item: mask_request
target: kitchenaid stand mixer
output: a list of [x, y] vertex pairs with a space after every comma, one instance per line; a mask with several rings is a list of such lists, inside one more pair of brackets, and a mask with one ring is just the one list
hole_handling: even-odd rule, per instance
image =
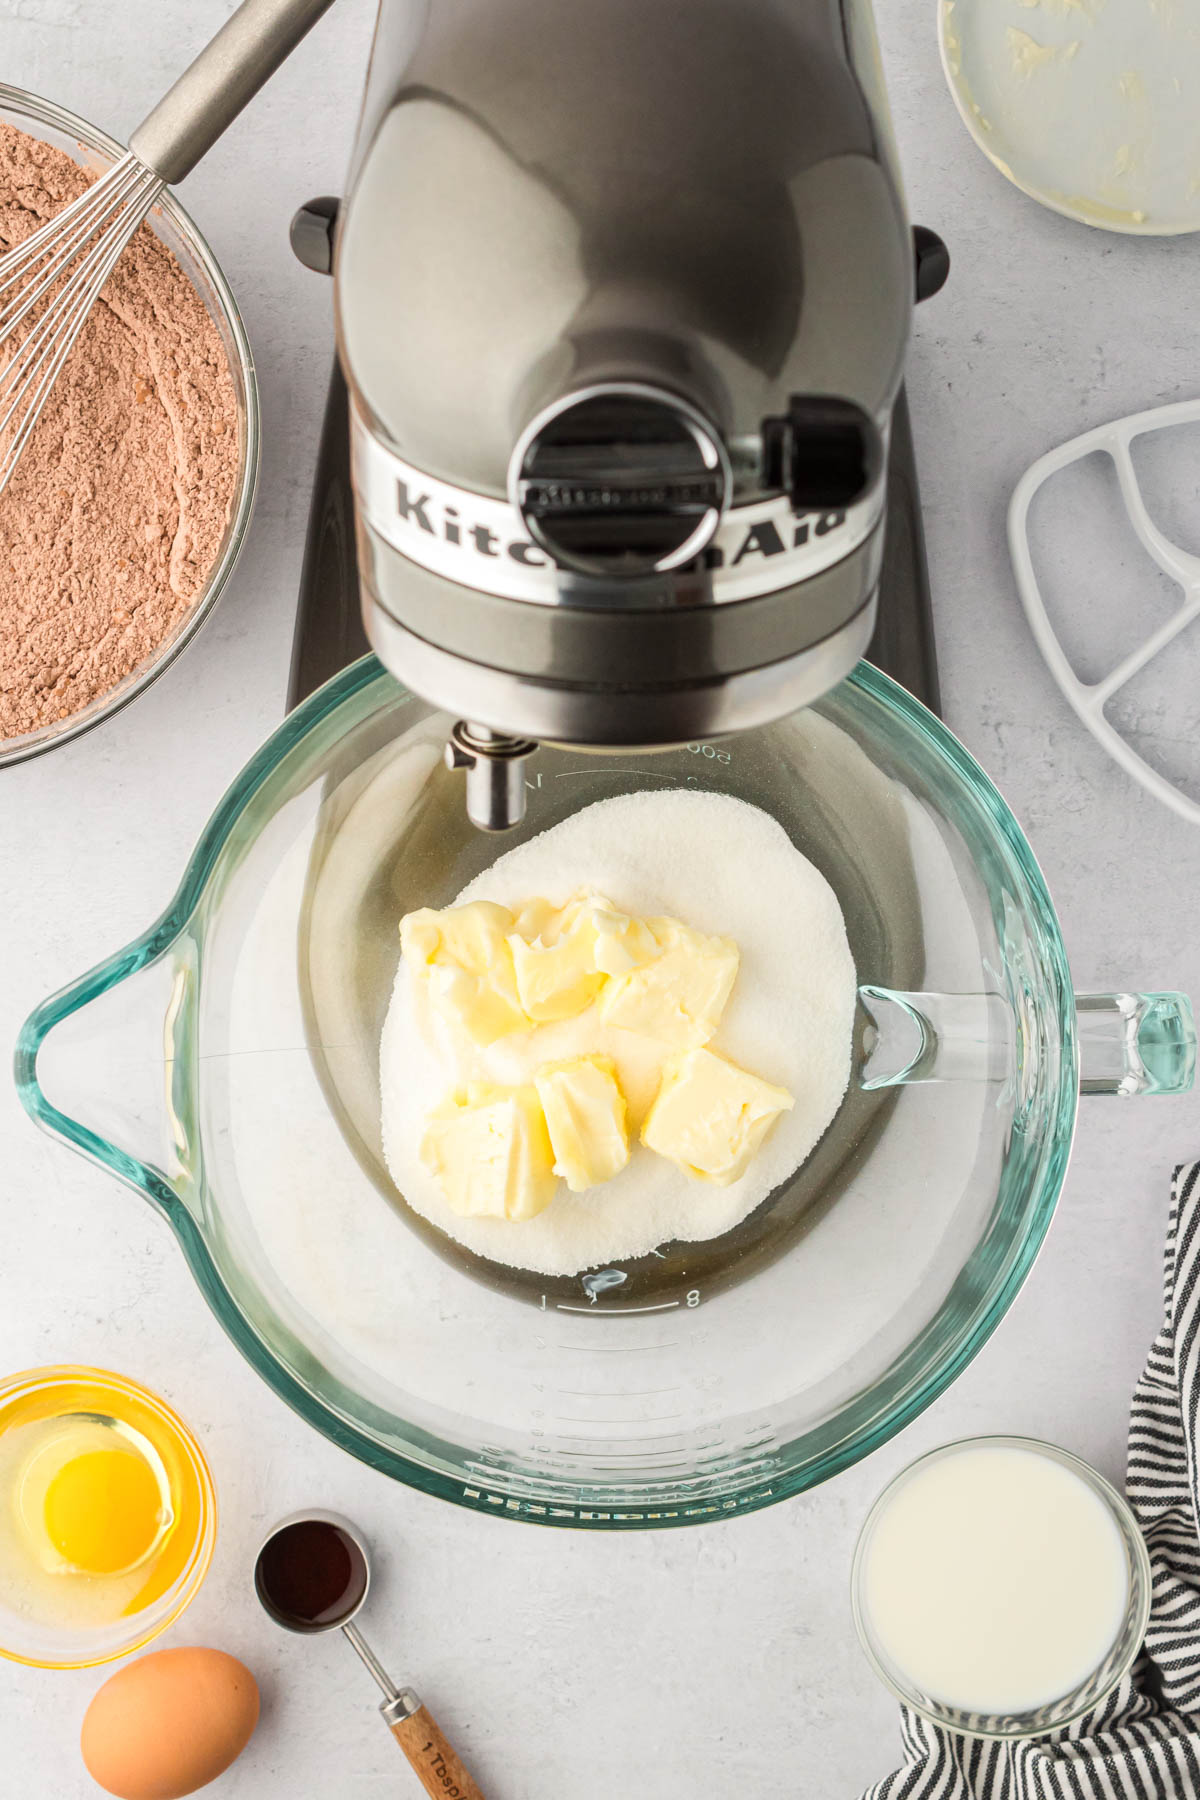
[[[699, 7], [607, 0], [580, 15], [549, 0], [429, 8], [383, 0], [347, 202], [314, 201], [296, 217], [292, 241], [304, 262], [335, 271], [340, 358], [347, 375], [362, 612], [368, 644], [407, 686], [457, 718], [447, 756], [467, 772], [467, 812], [484, 829], [509, 828], [524, 812], [525, 762], [540, 740], [585, 749], [656, 749], [764, 724], [818, 698], [845, 676], [872, 643], [888, 514], [917, 597], [925, 591], [914, 478], [900, 465], [906, 522], [889, 503], [889, 446], [912, 466], [900, 381], [912, 302], [942, 285], [949, 260], [937, 237], [906, 226], [868, 9], [831, 0], [762, 0], [751, 9], [711, 0]], [[319, 476], [293, 685], [301, 693], [359, 647], [336, 607], [353, 557], [344, 503]], [[335, 380], [323, 465], [336, 481], [343, 393]], [[933, 671], [925, 614], [908, 659]]]
[[[1055, 910], [1033, 855], [1001, 795], [935, 716], [859, 657], [876, 611], [884, 523], [920, 595], [919, 525], [898, 382], [912, 301], [946, 272], [943, 249], [903, 224], [865, 16], [804, 0], [555, 3], [384, 4], [345, 221], [331, 202], [303, 209], [293, 240], [315, 266], [337, 266], [340, 348], [350, 383], [334, 386], [306, 570], [295, 684], [332, 676], [278, 726], [219, 803], [166, 910], [144, 933], [35, 1009], [17, 1046], [17, 1090], [37, 1123], [132, 1186], [166, 1218], [214, 1311], [248, 1360], [317, 1429], [395, 1478], [490, 1515], [606, 1530], [677, 1526], [768, 1505], [826, 1479], [900, 1430], [959, 1374], [1001, 1319], [1036, 1256], [1063, 1181], [1080, 1094], [1186, 1093], [1194, 1074], [1195, 1034], [1188, 1002], [1174, 993], [1075, 995]], [[837, 894], [859, 983], [850, 1089], [820, 1144], [739, 1227], [549, 1281], [470, 1259], [410, 1206], [387, 1168], [381, 1126], [381, 1034], [400, 955], [397, 919], [417, 907], [446, 907], [497, 860], [498, 841], [475, 829], [443, 754], [454, 719], [477, 774], [470, 809], [517, 846], [609, 797], [698, 788], [767, 813]], [[370, 658], [342, 606], [354, 560], [342, 409], [354, 408], [356, 540]], [[515, 753], [537, 738], [544, 746], [526, 782]], [[697, 848], [729, 855], [719, 830]]]

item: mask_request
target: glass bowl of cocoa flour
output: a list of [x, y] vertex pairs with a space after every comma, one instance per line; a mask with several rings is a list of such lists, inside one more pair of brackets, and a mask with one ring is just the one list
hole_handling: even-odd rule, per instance
[[[252, 353], [234, 297], [209, 247], [177, 200], [165, 193], [125, 253], [89, 317], [0, 502], [0, 766], [24, 760], [78, 737], [130, 702], [172, 662], [210, 614], [237, 560], [251, 515], [259, 464], [260, 410]], [[31, 93], [0, 83], [0, 253], [53, 215], [124, 152], [117, 142], [73, 113]]]

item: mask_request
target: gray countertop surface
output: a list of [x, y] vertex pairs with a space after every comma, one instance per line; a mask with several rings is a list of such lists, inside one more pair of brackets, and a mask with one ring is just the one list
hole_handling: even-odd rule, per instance
[[[375, 1712], [370, 1682], [338, 1641], [301, 1642], [274, 1631], [250, 1598], [245, 1571], [263, 1527], [299, 1505], [318, 1503], [357, 1517], [383, 1551], [370, 1633], [397, 1674], [418, 1683], [493, 1800], [727, 1799], [753, 1792], [842, 1800], [884, 1773], [899, 1755], [898, 1714], [857, 1651], [846, 1591], [853, 1539], [871, 1497], [920, 1450], [964, 1433], [1011, 1430], [1058, 1439], [1119, 1478], [1129, 1392], [1159, 1315], [1161, 1246], [1171, 1165], [1200, 1151], [1200, 1101], [1085, 1102], [1066, 1188], [1044, 1252], [1001, 1329], [955, 1386], [910, 1429], [857, 1468], [801, 1499], [737, 1521], [665, 1535], [580, 1536], [483, 1518], [417, 1495], [360, 1466], [302, 1425], [244, 1364], [211, 1317], [166, 1229], [133, 1195], [30, 1127], [9, 1088], [0, 1091], [0, 1369], [75, 1360], [118, 1368], [163, 1392], [199, 1431], [219, 1484], [223, 1527], [209, 1581], [167, 1643], [213, 1643], [245, 1658], [264, 1690], [264, 1720], [248, 1752], [212, 1792], [232, 1800], [362, 1799], [417, 1791]], [[1200, 988], [1200, 834], [1132, 784], [1083, 732], [1043, 669], [1018, 604], [1005, 547], [1005, 505], [1020, 472], [1047, 448], [1112, 417], [1197, 393], [1195, 313], [1200, 240], [1135, 240], [1094, 232], [1043, 211], [1007, 184], [968, 142], [937, 63], [933, 0], [880, 0], [880, 34], [913, 215], [944, 233], [955, 256], [950, 287], [918, 313], [910, 370], [947, 719], [998, 782], [1029, 834], [1056, 899], [1079, 987]], [[115, 720], [67, 749], [0, 776], [3, 867], [0, 1034], [8, 1042], [33, 1004], [141, 930], [168, 899], [203, 821], [230, 779], [281, 717], [310, 480], [330, 354], [329, 286], [291, 260], [285, 226], [300, 200], [341, 186], [369, 46], [371, 0], [342, 0], [181, 191], [239, 295], [259, 364], [265, 419], [264, 478], [246, 552], [213, 621], [161, 682]], [[9, 0], [0, 7], [0, 72], [124, 136], [229, 9], [224, 0]], [[0, 1794], [68, 1800], [94, 1791], [77, 1757], [78, 1722], [100, 1676], [7, 1669], [0, 1690]], [[1150, 691], [1137, 702], [1140, 726], [1164, 755], [1183, 754], [1197, 734], [1200, 686], [1192, 676], [1171, 711]], [[1122, 596], [1097, 581], [1088, 606], [1101, 636], [1122, 624]]]

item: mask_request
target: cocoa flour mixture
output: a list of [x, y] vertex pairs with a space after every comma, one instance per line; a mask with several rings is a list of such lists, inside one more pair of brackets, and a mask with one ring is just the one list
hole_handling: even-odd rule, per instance
[[[170, 253], [144, 225], [121, 259], [81, 333], [8, 487], [0, 496], [0, 741], [61, 721], [113, 687], [176, 630], [201, 592], [221, 546], [240, 467], [235, 389], [217, 330], [200, 297]], [[92, 178], [64, 153], [0, 122], [0, 251], [18, 242], [86, 188]]]

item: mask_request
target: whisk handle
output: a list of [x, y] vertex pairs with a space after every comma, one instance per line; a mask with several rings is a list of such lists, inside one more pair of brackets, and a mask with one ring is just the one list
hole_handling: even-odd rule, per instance
[[179, 182], [211, 147], [327, 9], [333, 0], [245, 0], [132, 134], [129, 149], [168, 184]]

